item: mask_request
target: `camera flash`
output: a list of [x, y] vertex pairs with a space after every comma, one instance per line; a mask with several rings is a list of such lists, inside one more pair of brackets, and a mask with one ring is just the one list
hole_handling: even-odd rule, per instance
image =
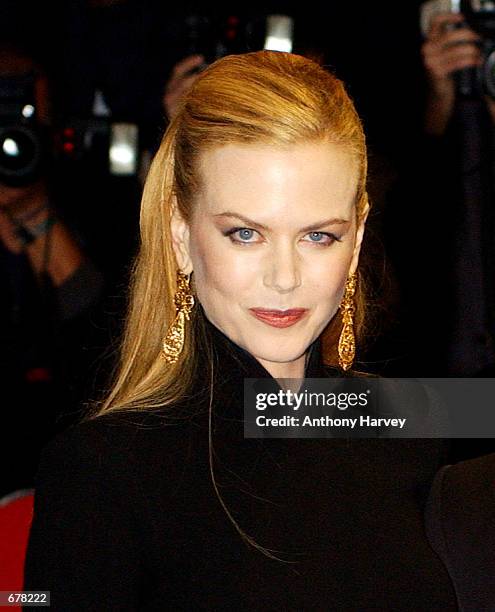
[[135, 124], [127, 123], [113, 123], [111, 128], [109, 154], [110, 170], [111, 174], [123, 176], [134, 175], [137, 170], [137, 153], [138, 129]]
[[266, 50], [270, 50], [286, 52], [291, 52], [293, 45], [293, 19], [286, 15], [269, 15], [267, 19], [266, 36], [264, 48]]
[[31, 118], [34, 114], [35, 110], [34, 106], [30, 104], [26, 104], [22, 109], [21, 113], [24, 118]]

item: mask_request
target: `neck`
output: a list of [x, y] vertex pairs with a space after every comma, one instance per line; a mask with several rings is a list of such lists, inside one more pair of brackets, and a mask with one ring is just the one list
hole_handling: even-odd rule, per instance
[[266, 361], [261, 359], [257, 359], [265, 369], [271, 374], [273, 378], [280, 379], [286, 378], [287, 379], [302, 379], [304, 378], [306, 362], [306, 353], [299, 358], [291, 362], [282, 363]]

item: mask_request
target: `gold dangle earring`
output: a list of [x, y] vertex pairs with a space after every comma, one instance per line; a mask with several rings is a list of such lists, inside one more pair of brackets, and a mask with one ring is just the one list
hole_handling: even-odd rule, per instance
[[344, 296], [340, 306], [342, 314], [343, 327], [339, 338], [338, 349], [338, 358], [340, 367], [345, 371], [351, 368], [355, 357], [354, 313], [355, 309], [354, 297], [358, 275], [354, 273], [348, 277], [346, 282]]
[[163, 346], [161, 356], [170, 364], [176, 363], [180, 354], [183, 350], [185, 334], [185, 319], [190, 320], [189, 315], [195, 303], [195, 300], [189, 284], [191, 275], [187, 275], [179, 270], [177, 272], [177, 289], [174, 297], [174, 301], [176, 309], [176, 316], [163, 341]]

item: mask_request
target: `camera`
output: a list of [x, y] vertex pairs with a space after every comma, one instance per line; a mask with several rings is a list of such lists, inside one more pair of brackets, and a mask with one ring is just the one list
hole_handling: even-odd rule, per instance
[[139, 167], [139, 132], [137, 124], [126, 121], [115, 120], [102, 92], [97, 89], [94, 93], [93, 106], [90, 113], [86, 118], [80, 117], [65, 117], [55, 132], [54, 141], [57, 160], [61, 162], [82, 164], [94, 171], [101, 172], [106, 175], [119, 176], [133, 176], [137, 174]]
[[34, 91], [35, 77], [34, 73], [29, 73], [22, 75], [0, 77], [0, 183], [13, 187], [21, 187], [31, 184], [37, 180], [41, 174], [49, 152], [46, 130], [37, 120]]
[[[420, 24], [423, 35], [427, 35], [430, 27], [431, 21], [436, 14], [443, 13], [461, 13], [465, 18], [465, 23], [481, 36], [480, 47], [483, 59], [482, 63], [479, 67], [460, 70], [455, 74], [458, 94], [468, 97], [475, 97], [486, 94], [495, 99], [495, 2], [491, 0], [430, 0], [421, 6]], [[464, 27], [461, 23], [459, 27]]]
[[132, 123], [124, 122], [114, 122], [105, 117], [93, 117], [86, 119], [67, 119], [64, 124], [55, 134], [55, 148], [58, 161], [66, 163], [79, 163], [113, 176], [133, 176], [137, 174], [139, 162], [139, 141], [138, 126]]
[[38, 121], [36, 112], [35, 89], [36, 76], [33, 71], [22, 75], [0, 77], [0, 183], [12, 187], [24, 187], [34, 183], [48, 170], [50, 164], [69, 162], [88, 162], [103, 169], [103, 171], [115, 176], [131, 176], [137, 173], [139, 160], [138, 145], [138, 127], [133, 123], [112, 121], [109, 110], [102, 110], [97, 98], [93, 111], [93, 116], [86, 119], [74, 118], [65, 119], [61, 125], [49, 128]]
[[269, 15], [253, 17], [236, 15], [218, 16], [191, 14], [185, 18], [185, 36], [186, 44], [185, 55], [201, 54], [205, 59], [205, 64], [198, 69], [201, 70], [214, 61], [229, 54], [237, 54], [264, 49], [291, 52], [293, 45], [294, 20], [289, 15]]

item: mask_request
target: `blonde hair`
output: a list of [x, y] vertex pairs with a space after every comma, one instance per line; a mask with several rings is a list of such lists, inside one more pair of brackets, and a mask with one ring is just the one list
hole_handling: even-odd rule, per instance
[[[210, 392], [213, 388], [213, 354], [207, 342], [199, 308], [193, 308], [190, 325], [186, 325], [185, 345], [176, 363], [170, 366], [161, 358], [162, 340], [175, 317], [174, 294], [176, 290], [177, 264], [172, 247], [170, 223], [172, 211], [175, 205], [186, 222], [191, 220], [194, 197], [200, 188], [198, 167], [200, 156], [207, 150], [227, 144], [264, 144], [279, 147], [314, 141], [325, 141], [344, 147], [357, 159], [360, 171], [356, 200], [356, 217], [360, 218], [367, 204], [366, 181], [367, 166], [365, 138], [361, 122], [342, 82], [316, 63], [302, 56], [279, 52], [262, 51], [248, 54], [227, 56], [217, 61], [201, 74], [183, 100], [178, 113], [165, 133], [148, 175], [142, 199], [140, 221], [141, 245], [132, 270], [128, 310], [119, 361], [111, 388], [88, 419], [111, 412], [133, 409], [146, 410], [170, 405], [186, 396], [194, 377], [197, 353], [202, 352], [210, 363]], [[336, 344], [341, 325], [338, 313], [323, 332], [322, 345], [324, 363], [336, 365]], [[364, 301], [358, 290], [356, 326], [358, 333], [363, 319]], [[237, 525], [224, 505], [225, 510], [243, 537], [259, 548]]]
[[[120, 409], [160, 407], [176, 401], [185, 395], [194, 374], [194, 357], [201, 342], [202, 331], [200, 322], [196, 320], [198, 309], [192, 309], [192, 324], [186, 326], [185, 346], [176, 364], [170, 367], [160, 356], [162, 340], [175, 317], [174, 294], [176, 290], [177, 265], [172, 247], [170, 224], [172, 208], [175, 203], [186, 222], [191, 219], [194, 196], [199, 188], [198, 160], [201, 154], [211, 148], [234, 143], [252, 143], [285, 146], [303, 142], [323, 140], [343, 146], [357, 157], [360, 171], [356, 200], [356, 214], [359, 219], [367, 203], [366, 182], [367, 164], [365, 138], [361, 122], [342, 82], [313, 61], [301, 56], [281, 52], [261, 51], [240, 55], [231, 55], [218, 60], [202, 73], [184, 99], [178, 113], [166, 132], [148, 174], [141, 203], [140, 226], [140, 246], [131, 273], [128, 311], [118, 364], [111, 389], [96, 410], [96, 415]], [[338, 313], [324, 331], [322, 337], [323, 359], [329, 366], [337, 363], [336, 347], [341, 321]], [[364, 316], [364, 300], [358, 290], [356, 330], [359, 334]]]

